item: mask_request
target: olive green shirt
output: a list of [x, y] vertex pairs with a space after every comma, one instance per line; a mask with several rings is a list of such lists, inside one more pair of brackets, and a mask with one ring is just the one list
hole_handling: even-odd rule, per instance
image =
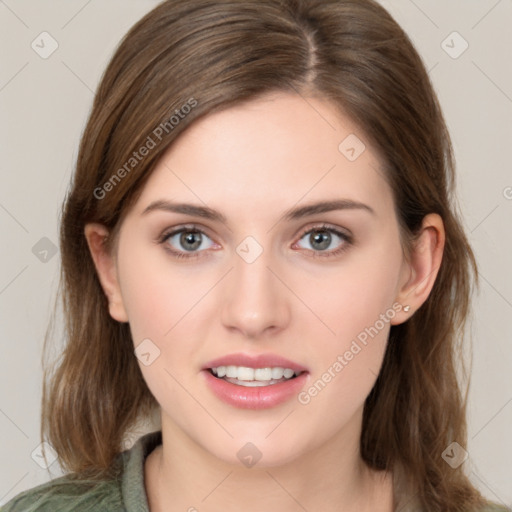
[[[131, 448], [119, 454], [115, 460], [114, 465], [120, 469], [117, 479], [99, 482], [72, 480], [66, 475], [57, 478], [33, 488], [22, 492], [1, 508], [0, 512], [149, 512], [149, 508], [144, 483], [144, 464], [147, 457], [162, 441], [161, 431], [157, 431], [142, 436]], [[397, 507], [401, 512], [418, 511], [419, 509], [409, 503], [404, 507]], [[480, 512], [489, 512], [511, 510], [500, 507], [487, 507]]]
[[71, 480], [65, 475], [20, 493], [1, 508], [1, 512], [149, 512], [149, 508], [144, 483], [144, 463], [146, 458], [156, 446], [162, 443], [161, 430], [144, 435], [130, 449], [118, 454], [114, 464], [121, 467], [118, 479], [99, 482], [94, 482]]

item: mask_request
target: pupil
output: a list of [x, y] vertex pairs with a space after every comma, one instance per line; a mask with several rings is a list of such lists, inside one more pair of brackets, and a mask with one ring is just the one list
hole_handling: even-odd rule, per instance
[[[201, 244], [200, 233], [196, 232], [188, 232], [186, 233], [182, 233], [181, 237], [180, 238], [180, 242], [185, 249], [190, 251], [198, 248]], [[194, 237], [197, 237], [196, 241], [194, 241]], [[188, 247], [187, 244], [191, 244]]]
[[318, 249], [323, 250], [329, 247], [331, 239], [331, 234], [325, 231], [320, 231], [315, 234], [311, 235], [312, 244], [313, 246], [315, 242], [319, 244]]

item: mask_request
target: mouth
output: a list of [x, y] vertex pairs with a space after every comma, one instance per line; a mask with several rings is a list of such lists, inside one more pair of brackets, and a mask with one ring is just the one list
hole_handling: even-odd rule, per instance
[[309, 369], [288, 359], [272, 354], [249, 355], [245, 354], [232, 354], [209, 362], [201, 369], [206, 384], [216, 397], [231, 406], [244, 409], [261, 409], [273, 407], [290, 400], [301, 391], [309, 380]]

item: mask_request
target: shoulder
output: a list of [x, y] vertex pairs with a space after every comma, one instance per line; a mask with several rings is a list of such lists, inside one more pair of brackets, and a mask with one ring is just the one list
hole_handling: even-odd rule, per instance
[[22, 492], [0, 508], [0, 512], [95, 512], [99, 511], [118, 512], [140, 512], [149, 510], [144, 483], [144, 464], [147, 457], [162, 441], [161, 430], [144, 435], [129, 449], [119, 454], [112, 467], [115, 477], [107, 480], [86, 480], [78, 478], [74, 475], [65, 475]]
[[114, 512], [124, 511], [121, 494], [120, 485], [117, 480], [111, 480], [98, 482], [82, 481], [63, 476], [27, 490], [19, 494], [1, 508], [1, 512], [68, 512], [75, 511], [86, 512], [100, 510], [106, 510]]

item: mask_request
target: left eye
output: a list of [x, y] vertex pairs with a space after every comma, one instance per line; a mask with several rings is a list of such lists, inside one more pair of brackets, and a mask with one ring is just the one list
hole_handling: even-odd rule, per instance
[[[333, 242], [337, 239], [341, 241], [337, 246], [343, 246], [344, 244], [349, 242], [349, 237], [345, 234], [332, 228], [314, 228], [303, 234], [300, 240], [306, 239], [310, 246], [304, 248], [319, 252], [328, 250]], [[338, 247], [331, 248], [335, 252]]]

